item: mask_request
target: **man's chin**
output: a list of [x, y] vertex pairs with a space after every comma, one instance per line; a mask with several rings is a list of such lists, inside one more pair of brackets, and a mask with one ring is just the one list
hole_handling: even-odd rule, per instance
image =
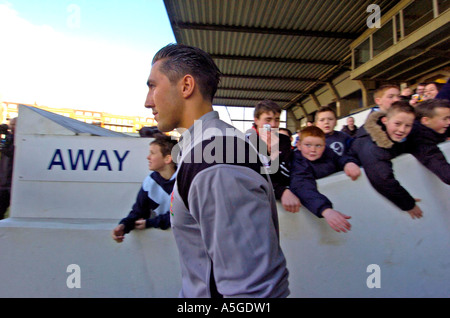
[[167, 125], [163, 125], [165, 124], [160, 121], [158, 123], [157, 121], [157, 127], [159, 131], [164, 132], [168, 132], [172, 130], [173, 129], [169, 129], [168, 130]]

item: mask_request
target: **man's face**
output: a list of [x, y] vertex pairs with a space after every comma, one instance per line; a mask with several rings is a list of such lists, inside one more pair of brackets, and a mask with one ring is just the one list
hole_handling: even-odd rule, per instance
[[160, 60], [153, 65], [151, 71], [147, 84], [149, 89], [145, 103], [145, 108], [151, 108], [156, 121], [158, 122], [158, 129], [163, 132], [167, 132], [179, 127], [180, 127], [184, 109], [178, 83], [171, 83], [168, 77], [160, 71], [162, 61]]
[[320, 158], [325, 150], [325, 142], [322, 138], [313, 136], [309, 136], [305, 138], [298, 144], [298, 148], [306, 159], [310, 161], [314, 161]]
[[280, 120], [280, 113], [275, 113], [271, 111], [269, 112], [265, 112], [260, 115], [259, 118], [254, 118], [254, 120], [257, 130], [262, 129], [264, 124], [270, 124], [272, 129], [273, 128], [279, 128]]
[[161, 150], [160, 146], [156, 144], [151, 144], [150, 147], [149, 154], [147, 158], [149, 165], [149, 170], [155, 171], [159, 171], [163, 170], [166, 165], [165, 158], [162, 153]]
[[347, 125], [351, 127], [355, 126], [354, 125], [354, 118], [350, 117], [347, 119]]
[[435, 84], [432, 83], [425, 86], [424, 95], [424, 100], [433, 99], [435, 98], [439, 91], [438, 90]]
[[398, 89], [396, 88], [390, 88], [385, 91], [381, 97], [375, 99], [376, 104], [380, 107], [381, 110], [386, 111], [389, 109], [392, 104], [393, 103], [400, 100], [400, 96], [399, 98], [400, 93]]
[[317, 114], [316, 122], [316, 126], [320, 128], [326, 134], [333, 132], [337, 122], [336, 117], [335, 117], [333, 112], [329, 111], [325, 111]]
[[420, 94], [418, 95], [422, 96], [424, 95], [425, 86], [423, 85], [419, 85], [416, 90], [416, 94]]
[[423, 117], [421, 121], [421, 123], [437, 132], [441, 134], [445, 133], [450, 124], [450, 108], [441, 107], [437, 107], [435, 110], [435, 116], [431, 117], [432, 118], [427, 117]]
[[389, 136], [392, 140], [396, 142], [400, 142], [407, 137], [411, 130], [415, 116], [413, 114], [402, 112], [398, 112], [389, 117], [383, 117], [382, 120], [383, 123], [386, 127], [386, 131]]

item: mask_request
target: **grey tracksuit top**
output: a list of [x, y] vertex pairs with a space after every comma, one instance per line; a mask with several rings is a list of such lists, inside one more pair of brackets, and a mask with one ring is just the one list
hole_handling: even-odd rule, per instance
[[278, 219], [274, 194], [270, 179], [262, 173], [262, 166], [255, 151], [246, 140], [244, 134], [219, 119], [217, 112], [213, 111], [201, 117], [190, 129], [183, 133], [179, 145], [181, 150], [177, 160], [178, 166], [177, 178], [171, 200], [171, 224], [179, 252], [182, 277], [182, 287], [179, 297], [285, 297], [289, 294], [286, 261], [279, 244]]

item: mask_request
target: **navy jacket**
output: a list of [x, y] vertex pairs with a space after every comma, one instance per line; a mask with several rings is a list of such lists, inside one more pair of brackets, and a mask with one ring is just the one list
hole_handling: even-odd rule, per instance
[[[446, 83], [444, 85], [439, 91], [436, 97], [434, 98], [439, 99], [445, 99], [450, 100], [450, 79], [448, 79]], [[446, 132], [446, 137], [449, 138], [450, 138], [450, 127], [449, 127]]]
[[445, 184], [450, 184], [450, 164], [448, 163], [446, 158], [438, 146], [438, 144], [446, 140], [446, 134], [440, 134], [429, 128], [421, 124], [419, 121], [415, 121], [413, 128], [408, 138], [408, 142], [410, 145], [410, 151], [413, 156], [426, 167], [440, 178]]
[[124, 232], [128, 233], [135, 227], [135, 221], [142, 218], [146, 220], [146, 228], [154, 227], [155, 228], [167, 229], [171, 226], [169, 210], [170, 210], [170, 198], [176, 178], [176, 174], [173, 175], [171, 179], [167, 180], [162, 177], [158, 172], [154, 171], [143, 181], [142, 186], [137, 196], [136, 201], [133, 206], [131, 211], [128, 216], [120, 221], [119, 224], [124, 224], [125, 226]]
[[446, 83], [444, 85], [439, 91], [436, 97], [434, 98], [439, 99], [445, 99], [450, 100], [450, 79], [448, 79]]
[[341, 132], [347, 133], [350, 137], [354, 137], [356, 134], [358, 130], [358, 128], [355, 124], [354, 129], [355, 130], [350, 130], [348, 126], [349, 125], [344, 125], [341, 130]]
[[316, 180], [325, 177], [342, 170], [346, 163], [351, 162], [357, 162], [353, 158], [345, 156], [341, 157], [328, 147], [326, 147], [322, 157], [314, 161], [311, 161], [303, 157], [300, 151], [296, 149], [293, 152], [290, 189], [300, 200], [301, 204], [318, 217], [322, 218], [322, 213], [325, 209], [333, 207], [331, 201], [325, 196], [318, 191]]
[[344, 132], [335, 130], [331, 133], [326, 135], [326, 145], [336, 153], [337, 155], [342, 156], [346, 154], [347, 154], [353, 140], [353, 138], [348, 134]]
[[381, 119], [386, 114], [382, 112], [372, 112], [367, 119], [366, 123], [359, 129], [355, 139], [352, 144], [349, 154], [358, 158], [372, 186], [377, 191], [392, 202], [402, 210], [407, 211], [412, 209], [415, 205], [415, 200], [400, 184], [395, 178], [391, 160], [400, 155], [408, 152], [408, 142], [403, 142], [399, 143], [391, 140], [386, 133], [384, 125], [381, 123]]

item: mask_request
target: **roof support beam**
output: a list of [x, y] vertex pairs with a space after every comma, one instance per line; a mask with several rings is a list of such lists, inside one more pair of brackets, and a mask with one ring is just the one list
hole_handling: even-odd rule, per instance
[[194, 30], [212, 31], [229, 32], [236, 32], [245, 33], [282, 35], [293, 36], [315, 37], [324, 38], [334, 38], [354, 40], [360, 35], [356, 33], [344, 32], [316, 31], [306, 30], [279, 29], [271, 28], [246, 27], [238, 26], [232, 26], [213, 24], [190, 23], [182, 22], [176, 22], [175, 24], [179, 29]]
[[336, 103], [336, 113], [337, 117], [340, 117], [341, 115], [340, 99], [341, 99], [339, 94], [336, 88], [332, 82], [331, 81], [326, 83], [328, 88], [331, 92], [334, 98], [334, 100]]
[[301, 90], [294, 90], [296, 91], [290, 90], [274, 89], [254, 88], [247, 88], [227, 87], [220, 87], [219, 85], [218, 90], [235, 91], [255, 92], [275, 93], [276, 93], [297, 94], [301, 92]]
[[[251, 101], [260, 101], [264, 99], [258, 98], [249, 98], [237, 97], [219, 96], [215, 96], [214, 99], [231, 100]], [[269, 99], [275, 102], [279, 102], [284, 103], [289, 102], [292, 100], [288, 99]]]
[[[286, 81], [307, 82], [316, 82], [319, 80], [315, 78], [290, 77], [274, 76], [263, 76], [249, 75], [229, 74], [222, 74], [221, 78], [239, 78], [246, 79], [265, 80], [269, 80]], [[324, 84], [326, 82], [319, 81], [319, 83], [323, 83]]]
[[301, 64], [316, 64], [329, 65], [334, 66], [339, 65], [340, 61], [321, 60], [303, 59], [288, 58], [266, 57], [257, 57], [247, 56], [215, 54], [209, 54], [213, 59], [234, 60], [232, 61], [239, 60], [243, 61], [266, 62], [282, 63]]
[[305, 118], [307, 118], [308, 114], [305, 108], [301, 102], [299, 102], [297, 103], [292, 107], [292, 111], [296, 111], [296, 108], [300, 109], [302, 111], [303, 115], [302, 117], [296, 119], [300, 119], [304, 117]]
[[372, 93], [375, 89], [376, 87], [376, 83], [375, 81], [367, 80], [357, 80], [358, 83], [361, 89], [362, 97], [362, 106], [363, 108], [372, 105], [373, 101], [372, 100], [373, 98]]
[[310, 93], [312, 94], [309, 94], [310, 98], [312, 99], [314, 103], [318, 110], [321, 106], [321, 105], [318, 99], [314, 93]]

